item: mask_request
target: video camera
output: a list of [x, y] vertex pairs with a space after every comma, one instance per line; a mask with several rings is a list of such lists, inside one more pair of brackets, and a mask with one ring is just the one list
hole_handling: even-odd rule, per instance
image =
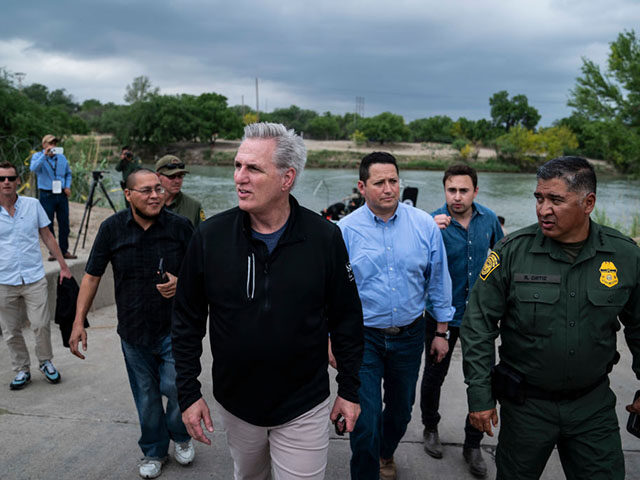
[[93, 180], [96, 181], [97, 181], [101, 180], [104, 174], [109, 172], [105, 171], [102, 171], [98, 170], [96, 171], [92, 171]]

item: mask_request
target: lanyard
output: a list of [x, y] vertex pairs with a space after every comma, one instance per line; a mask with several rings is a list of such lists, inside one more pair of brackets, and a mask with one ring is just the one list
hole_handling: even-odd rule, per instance
[[52, 165], [52, 164], [49, 157], [45, 154], [45, 159], [46, 157], [47, 162], [52, 169], [53, 170], [54, 180], [57, 176], [57, 166], [58, 160], [57, 155], [54, 156], [55, 160], [55, 165]]

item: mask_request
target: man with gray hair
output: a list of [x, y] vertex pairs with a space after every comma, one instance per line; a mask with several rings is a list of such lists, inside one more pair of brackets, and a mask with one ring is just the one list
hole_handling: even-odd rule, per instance
[[[581, 157], [560, 157], [547, 162], [538, 171], [535, 195], [538, 223], [506, 236], [490, 254], [473, 288], [460, 330], [463, 353], [463, 363], [471, 422], [475, 428], [492, 436], [492, 429], [498, 422], [496, 399], [501, 403], [501, 424], [495, 461], [498, 479], [536, 479], [540, 477], [551, 453], [556, 446], [567, 479], [623, 479], [625, 475], [621, 441], [615, 409], [616, 398], [609, 386], [608, 374], [620, 357], [616, 350], [616, 333], [624, 324], [626, 341], [633, 356], [633, 370], [640, 378], [640, 251], [633, 241], [612, 228], [599, 225], [590, 219], [596, 200], [596, 176], [591, 165]], [[494, 367], [495, 341], [499, 334], [501, 339], [499, 364]], [[626, 408], [640, 414], [639, 399]]]
[[[200, 225], [184, 258], [174, 304], [172, 334], [179, 400], [183, 420], [193, 438], [207, 444], [211, 442], [204, 434], [201, 421], [209, 432], [214, 431], [209, 410], [202, 396], [198, 376], [201, 370], [200, 359], [208, 316], [210, 341], [213, 358], [213, 392], [233, 459], [236, 479], [267, 479], [272, 469], [274, 479], [322, 479], [325, 471], [329, 436], [329, 417], [341, 431], [351, 431], [359, 415], [358, 374], [363, 352], [362, 308], [340, 229], [313, 212], [300, 206], [290, 193], [306, 162], [306, 150], [301, 137], [279, 124], [259, 123], [245, 126], [245, 135], [235, 158], [234, 180], [238, 197], [238, 206], [210, 218]], [[330, 410], [327, 343], [330, 334], [337, 363], [338, 396]]]

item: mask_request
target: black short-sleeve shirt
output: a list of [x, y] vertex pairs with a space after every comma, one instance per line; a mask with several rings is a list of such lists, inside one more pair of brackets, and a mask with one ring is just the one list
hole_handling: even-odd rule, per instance
[[183, 257], [193, 232], [193, 227], [187, 219], [163, 208], [157, 219], [146, 231], [134, 220], [130, 209], [120, 211], [105, 220], [101, 225], [93, 246], [85, 269], [88, 274], [95, 276], [102, 276], [109, 262], [112, 263], [118, 319], [118, 335], [128, 343], [149, 346], [170, 332], [172, 300], [163, 298], [156, 288], [157, 270], [162, 257], [165, 271], [178, 275]]

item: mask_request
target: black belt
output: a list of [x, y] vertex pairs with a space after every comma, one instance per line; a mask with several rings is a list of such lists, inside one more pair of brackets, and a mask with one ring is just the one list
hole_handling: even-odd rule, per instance
[[571, 390], [553, 391], [548, 391], [529, 384], [525, 385], [526, 397], [557, 402], [558, 401], [569, 400], [571, 401], [579, 399], [592, 391], [604, 382], [608, 377], [606, 374], [598, 379], [595, 383], [583, 388]]
[[419, 316], [414, 321], [407, 325], [399, 327], [395, 326], [383, 328], [366, 327], [384, 334], [387, 335], [395, 336], [412, 327], [420, 320], [424, 317], [424, 312]]

